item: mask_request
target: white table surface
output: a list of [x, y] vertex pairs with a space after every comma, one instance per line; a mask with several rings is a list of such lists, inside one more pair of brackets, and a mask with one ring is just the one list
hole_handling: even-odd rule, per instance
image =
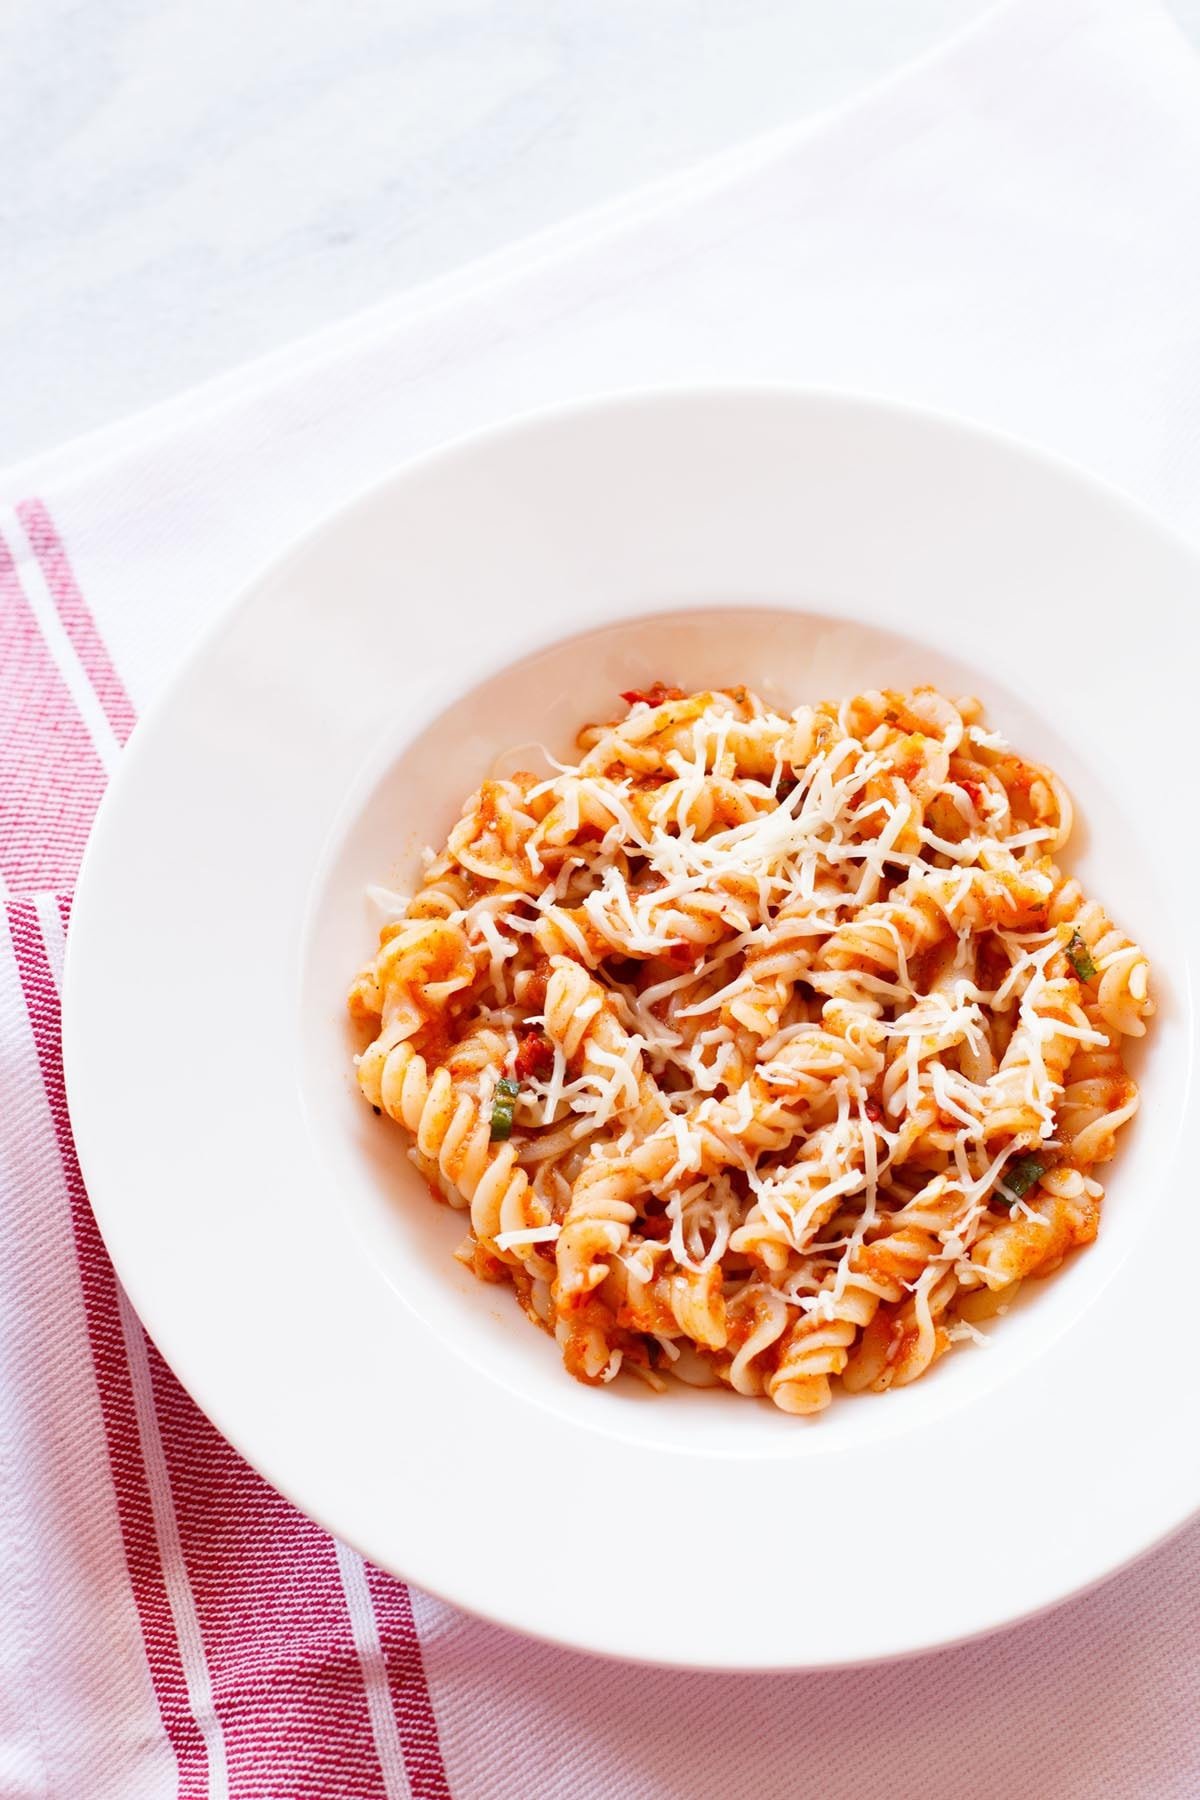
[[[0, 10], [0, 340], [5, 348], [0, 463], [11, 461], [143, 407], [409, 286], [751, 135], [846, 99], [986, 10], [988, 0], [251, 0], [8, 1]], [[1171, 0], [1180, 24], [1200, 44], [1200, 0]]]

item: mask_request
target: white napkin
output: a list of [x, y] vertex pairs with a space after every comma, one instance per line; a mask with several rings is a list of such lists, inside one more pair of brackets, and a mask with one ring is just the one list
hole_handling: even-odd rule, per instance
[[[1200, 62], [1155, 0], [1016, 0], [850, 109], [771, 138], [387, 306], [119, 428], [80, 442], [0, 480], [9, 509], [36, 494], [46, 503], [118, 676], [139, 709], [153, 696], [198, 629], [293, 536], [400, 459], [464, 431], [549, 402], [649, 383], [730, 380], [800, 381], [885, 394], [968, 415], [1061, 452], [1129, 490], [1185, 532], [1200, 536]], [[1141, 1800], [1200, 1794], [1200, 1526], [1090, 1595], [992, 1640], [889, 1667], [811, 1677], [691, 1677], [604, 1664], [523, 1641], [413, 1594], [443, 1779], [404, 1743], [404, 1767], [383, 1748], [371, 1793], [450, 1793], [473, 1800], [659, 1800], [819, 1794], [825, 1800], [1134, 1796]], [[914, 1613], [929, 1582], [970, 1580], [970, 1556], [899, 1514], [877, 1544], [854, 1549], [911, 1590]], [[749, 1488], [745, 1531], [715, 1544], [711, 1570], [674, 1571], [664, 1521], [663, 1570], [728, 1586], [771, 1579]], [[122, 734], [96, 678], [69, 625], [49, 645], [83, 714], [90, 690], [102, 760]], [[35, 1592], [53, 1597], [65, 1578], [47, 1549], [19, 1535], [37, 1493], [0, 1497]], [[27, 591], [46, 583], [27, 509], [0, 516]], [[959, 1521], [987, 1508], [986, 1472], [946, 1467], [947, 1510]], [[1011, 1520], [998, 1553], [1020, 1556], [1021, 1534], [1052, 1514], [1054, 1495], [1030, 1493], [1028, 1520]], [[99, 1417], [46, 1419], [23, 1408], [15, 1433], [99, 1431]], [[109, 1584], [89, 1596], [101, 1641], [107, 1609], [131, 1607]], [[211, 1792], [281, 1793], [240, 1781], [232, 1762]], [[0, 1583], [0, 1646], [17, 1641], [4, 1612], [19, 1604]]]

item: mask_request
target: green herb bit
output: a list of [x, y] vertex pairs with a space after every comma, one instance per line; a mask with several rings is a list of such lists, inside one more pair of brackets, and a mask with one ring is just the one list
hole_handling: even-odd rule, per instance
[[1021, 1199], [1047, 1171], [1048, 1164], [1035, 1155], [1020, 1157], [1006, 1172], [1001, 1183], [1001, 1191], [1015, 1199]]
[[1097, 975], [1097, 969], [1087, 945], [1078, 930], [1075, 930], [1066, 946], [1065, 953], [1078, 979], [1085, 982], [1092, 980]]
[[513, 1128], [515, 1104], [520, 1092], [520, 1083], [505, 1076], [498, 1081], [494, 1090], [490, 1132], [490, 1142], [506, 1141], [510, 1136]]

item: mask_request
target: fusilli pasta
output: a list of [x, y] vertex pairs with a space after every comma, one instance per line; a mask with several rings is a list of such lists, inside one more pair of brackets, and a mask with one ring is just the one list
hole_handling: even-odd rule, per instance
[[356, 1061], [365, 1099], [403, 1128], [432, 1191], [467, 1213], [471, 1230], [459, 1254], [484, 1279], [510, 1281], [528, 1315], [556, 1336], [568, 1370], [585, 1383], [608, 1382], [623, 1368], [659, 1388], [664, 1374], [768, 1397], [787, 1414], [819, 1413], [834, 1392], [903, 1386], [1016, 1292], [1096, 1235], [1103, 1192], [1094, 1175], [1138, 1105], [1121, 1040], [1142, 1035], [1154, 1010], [1146, 956], [1053, 860], [1071, 832], [1071, 801], [1053, 772], [1023, 760], [983, 726], [978, 701], [951, 701], [931, 688], [871, 692], [780, 714], [743, 688], [689, 694], [662, 685], [625, 696], [625, 714], [580, 733], [578, 763], [482, 783], [350, 990], [350, 1010], [371, 1040]]

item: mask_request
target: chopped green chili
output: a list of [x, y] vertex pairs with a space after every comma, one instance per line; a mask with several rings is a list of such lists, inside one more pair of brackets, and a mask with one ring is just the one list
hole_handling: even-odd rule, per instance
[[1000, 1185], [1002, 1194], [1018, 1199], [1024, 1196], [1028, 1191], [1046, 1172], [1048, 1164], [1035, 1155], [1028, 1155], [1020, 1158], [1010, 1166], [1003, 1177]]
[[510, 1137], [513, 1126], [515, 1104], [520, 1091], [520, 1083], [505, 1076], [498, 1081], [494, 1090], [490, 1132], [490, 1140], [494, 1142], [506, 1140]]
[[1078, 930], [1075, 930], [1066, 946], [1065, 953], [1079, 981], [1090, 981], [1096, 976], [1097, 970], [1087, 945]]

